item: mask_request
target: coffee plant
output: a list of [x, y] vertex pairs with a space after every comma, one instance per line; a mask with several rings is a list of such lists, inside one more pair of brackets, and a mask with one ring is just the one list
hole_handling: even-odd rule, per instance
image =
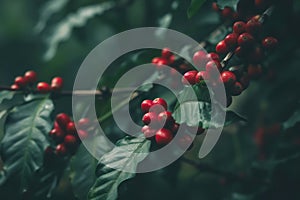
[[[57, 0], [33, 3], [5, 1], [0, 3], [4, 29], [0, 28], [1, 53], [0, 92], [0, 199], [40, 200], [45, 199], [85, 199], [98, 200], [131, 199], [230, 199], [234, 200], [279, 199], [300, 199], [300, 124], [299, 85], [300, 61], [299, 36], [300, 2], [296, 0], [193, 0], [189, 1], [169, 0], [164, 1], [132, 0], [79, 1]], [[177, 30], [197, 40], [198, 47], [183, 46], [178, 53], [169, 46], [159, 49], [146, 48], [129, 52], [113, 61], [99, 78], [96, 89], [73, 89], [77, 71], [87, 54], [100, 42], [113, 35], [137, 27], [158, 27], [156, 38], [166, 37], [166, 28]], [[147, 63], [151, 65], [152, 73], [145, 72], [141, 74], [142, 82], [138, 88], [132, 88], [116, 86], [122, 76], [137, 66]], [[129, 117], [121, 117], [123, 126], [130, 126], [132, 120], [140, 127], [137, 132], [127, 132], [118, 126], [114, 114], [129, 106]], [[162, 152], [166, 147], [179, 157], [165, 166], [159, 167], [161, 160], [150, 153], [157, 151]], [[96, 105], [72, 104], [72, 99], [93, 97]], [[201, 154], [202, 147], [215, 137], [218, 141], [209, 152]], [[91, 107], [95, 107], [97, 118], [90, 118], [87, 113]], [[113, 94], [117, 94], [121, 101], [117, 106], [112, 106]], [[225, 91], [223, 100], [217, 94], [221, 87]], [[156, 81], [170, 84], [170, 89], [159, 85]], [[222, 130], [220, 137], [214, 132], [209, 130]], [[140, 170], [152, 166], [157, 170]], [[139, 35], [138, 41], [145, 39], [144, 35]], [[129, 104], [126, 95], [131, 91]], [[114, 53], [107, 49], [107, 57]], [[98, 59], [99, 68], [105, 68]], [[92, 82], [89, 76], [83, 82]], [[99, 124], [105, 135], [98, 131]], [[162, 157], [168, 160], [169, 153]], [[225, 118], [222, 123], [221, 112]], [[177, 96], [171, 91], [177, 91]]]

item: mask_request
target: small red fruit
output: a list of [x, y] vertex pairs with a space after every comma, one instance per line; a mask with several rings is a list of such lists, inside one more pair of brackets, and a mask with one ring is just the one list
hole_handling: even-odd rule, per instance
[[56, 77], [52, 79], [51, 84], [51, 89], [54, 91], [60, 91], [62, 89], [63, 85], [63, 79], [60, 77]]
[[179, 129], [180, 125], [178, 123], [174, 123], [171, 129], [170, 129], [173, 134], [176, 134]]
[[195, 70], [191, 70], [191, 71], [186, 72], [182, 78], [182, 83], [185, 85], [189, 85], [189, 84], [193, 85], [195, 84], [195, 80], [196, 74], [199, 72]]
[[77, 133], [76, 129], [75, 124], [74, 122], [69, 122], [66, 127], [66, 130], [67, 134], [74, 135], [76, 135], [76, 131]]
[[142, 119], [143, 123], [147, 125], [151, 124], [152, 126], [155, 122], [156, 125], [158, 121], [156, 113], [152, 112], [149, 112], [145, 114], [144, 115]]
[[49, 84], [45, 82], [39, 82], [37, 85], [37, 91], [39, 91], [41, 93], [47, 93], [51, 91], [51, 88]]
[[163, 128], [159, 130], [158, 130], [155, 135], [155, 139], [158, 145], [165, 145], [169, 143], [173, 139], [173, 135], [170, 130]]
[[91, 123], [89, 119], [87, 118], [81, 118], [78, 122], [78, 127], [81, 129], [88, 129], [90, 127]]
[[213, 52], [209, 53], [206, 55], [207, 60], [210, 61], [211, 60], [220, 61], [220, 59], [219, 55]]
[[163, 106], [165, 110], [167, 110], [167, 106], [168, 108], [167, 103], [164, 99], [160, 98], [156, 98], [152, 101], [153, 105], [159, 105]]
[[267, 37], [263, 39], [262, 42], [262, 46], [267, 50], [273, 50], [277, 47], [278, 41], [276, 38], [272, 37]]
[[16, 84], [13, 84], [13, 86], [12, 84], [10, 88], [13, 90], [19, 90], [20, 88], [21, 87]]
[[212, 9], [217, 12], [221, 11], [220, 10], [220, 9], [217, 3], [215, 2], [213, 2], [212, 5]]
[[77, 133], [80, 139], [84, 140], [84, 139], [88, 138], [89, 135], [87, 131], [83, 130], [78, 130]]
[[56, 154], [60, 156], [66, 156], [67, 154], [67, 149], [64, 144], [58, 144], [56, 147]]
[[164, 127], [172, 127], [174, 125], [175, 121], [173, 117], [172, 118], [172, 113], [168, 111], [163, 111], [165, 112], [161, 112], [158, 116], [158, 120], [160, 123], [164, 123]]
[[201, 50], [199, 52], [198, 50], [195, 54], [194, 52], [193, 58], [193, 62], [195, 65], [196, 66], [200, 68], [200, 69], [205, 67], [205, 65], [207, 61], [207, 55], [205, 51]]
[[199, 83], [203, 80], [208, 80], [208, 73], [205, 71], [201, 71], [197, 73], [195, 77], [195, 83]]
[[28, 82], [26, 78], [19, 76], [17, 78], [16, 76], [14, 83], [20, 87], [24, 87], [27, 86]]
[[64, 130], [66, 130], [66, 128], [67, 124], [71, 121], [70, 117], [65, 113], [61, 113], [56, 116], [56, 121], [60, 127]]
[[228, 34], [225, 38], [224, 41], [228, 47], [230, 49], [234, 48], [237, 44], [237, 40], [238, 36], [236, 33], [230, 33], [232, 34]]
[[77, 138], [73, 135], [66, 135], [64, 139], [64, 143], [67, 148], [71, 149], [75, 149], [77, 147], [78, 143]]
[[231, 19], [233, 16], [233, 10], [229, 7], [224, 7], [225, 8], [221, 11], [221, 15], [225, 18], [228, 19]]
[[229, 50], [224, 40], [220, 41], [216, 46], [216, 52], [220, 54], [224, 54], [228, 52]]
[[257, 20], [249, 20], [246, 25], [246, 32], [250, 33], [252, 35], [258, 35], [262, 30], [262, 24]]
[[224, 82], [225, 87], [228, 88], [233, 85], [236, 81], [236, 77], [235, 74], [229, 71], [225, 71], [221, 73], [221, 80], [223, 84]]
[[248, 54], [247, 57], [247, 61], [248, 59], [249, 63], [256, 64], [262, 62], [262, 61], [264, 57], [264, 52], [261, 47], [257, 46], [252, 49], [251, 50]]
[[156, 57], [152, 59], [152, 63], [155, 64], [157, 64], [160, 60], [160, 58], [158, 57]]
[[163, 58], [167, 59], [171, 57], [173, 54], [170, 50], [169, 48], [166, 48], [162, 49], [162, 54], [161, 54]]
[[54, 129], [56, 128], [52, 129], [49, 133], [49, 135], [52, 139], [53, 138], [54, 141], [58, 143], [62, 142], [64, 140], [65, 134], [64, 132], [58, 129]]
[[141, 108], [142, 112], [146, 113], [150, 111], [149, 110], [153, 104], [153, 101], [151, 100], [144, 100], [141, 104]]
[[36, 72], [31, 70], [32, 71], [27, 71], [24, 76], [27, 80], [30, 84], [31, 82], [31, 84], [36, 82], [37, 80], [37, 76]]
[[155, 136], [156, 130], [153, 129], [146, 125], [144, 126], [143, 127], [141, 131], [145, 134], [143, 135], [147, 138], [151, 138]]
[[240, 82], [235, 82], [232, 86], [230, 92], [230, 93], [232, 96], [236, 96], [241, 94], [243, 90], [243, 86], [242, 85]]
[[249, 47], [253, 45], [254, 43], [254, 39], [252, 35], [248, 33], [245, 33], [241, 34], [238, 38], [238, 45], [242, 46], [243, 47]]
[[233, 26], [233, 31], [237, 34], [239, 35], [240, 34], [245, 32], [246, 30], [246, 23], [242, 21], [237, 21], [239, 22], [235, 22]]
[[211, 60], [213, 61], [209, 61], [206, 65], [206, 71], [210, 76], [217, 75], [222, 69], [221, 63], [218, 61], [217, 61]]

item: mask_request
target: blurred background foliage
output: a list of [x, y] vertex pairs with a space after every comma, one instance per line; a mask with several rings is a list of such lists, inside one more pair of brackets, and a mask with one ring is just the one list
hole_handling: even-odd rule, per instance
[[[268, 68], [273, 71], [265, 71], [265, 78], [255, 82], [240, 96], [234, 99], [234, 103], [230, 108], [245, 116], [249, 121], [245, 124], [234, 124], [225, 129], [214, 151], [202, 161], [222, 169], [232, 171], [242, 176], [248, 174], [255, 176], [266, 176], [270, 182], [266, 185], [259, 183], [242, 183], [229, 180], [225, 177], [202, 172], [189, 165], [181, 165], [177, 162], [163, 170], [147, 174], [142, 174], [122, 185], [120, 189], [121, 199], [235, 199], [245, 200], [250, 199], [257, 193], [262, 194], [261, 199], [297, 199], [299, 195], [296, 188], [300, 186], [299, 157], [279, 164], [274, 161], [300, 152], [299, 144], [293, 144], [300, 139], [298, 126], [292, 126], [283, 133], [289, 132], [268, 140], [267, 151], [262, 155], [254, 140], [259, 131], [266, 131], [274, 124], [281, 124], [290, 118], [299, 108], [299, 84], [300, 60], [299, 37], [300, 5], [299, 0], [283, 2], [281, 7], [276, 10], [267, 26], [269, 32], [279, 38], [280, 44], [279, 50], [267, 61]], [[211, 1], [207, 1], [195, 15], [189, 18], [187, 12], [191, 1], [169, 0], [120, 0], [110, 1], [82, 0], [22, 1], [0, 0], [0, 85], [10, 85], [15, 77], [30, 69], [38, 72], [40, 81], [50, 81], [53, 76], [62, 76], [66, 83], [64, 88], [71, 90], [78, 68], [88, 53], [99, 43], [109, 37], [119, 32], [138, 27], [151, 26], [169, 27], [190, 36], [198, 41], [202, 41], [217, 27], [223, 22], [216, 13], [211, 10]], [[58, 189], [58, 196], [67, 199], [73, 199], [72, 192], [68, 186], [67, 176]], [[71, 99], [64, 99], [57, 105], [59, 111], [71, 112]], [[132, 60], [126, 61], [125, 70], [142, 61], [130, 56]], [[186, 156], [196, 160], [200, 142]], [[113, 77], [113, 79], [102, 80], [104, 84], [109, 85], [119, 77]], [[144, 56], [142, 62], [150, 62], [151, 57]]]

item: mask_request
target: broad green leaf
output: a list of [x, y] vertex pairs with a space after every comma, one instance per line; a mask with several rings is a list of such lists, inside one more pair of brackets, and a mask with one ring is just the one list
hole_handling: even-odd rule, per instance
[[91, 189], [88, 195], [88, 199], [93, 200], [113, 200], [117, 199], [118, 195], [118, 188], [121, 183], [135, 176], [135, 173], [130, 173], [123, 170], [130, 169], [134, 172], [140, 162], [145, 159], [150, 147], [150, 141], [143, 138], [134, 138], [126, 137], [123, 139], [119, 140], [114, 149], [110, 152], [104, 155], [99, 161], [96, 172], [97, 179], [94, 185]]
[[0, 144], [1, 156], [4, 163], [3, 171], [0, 175], [0, 182], [4, 182], [8, 178], [14, 177], [20, 185], [20, 192], [27, 188], [32, 179], [33, 175], [43, 164], [43, 157], [45, 148], [50, 145], [49, 141], [47, 139], [47, 135], [51, 128], [50, 115], [54, 107], [52, 101], [46, 98], [29, 102], [20, 106], [15, 107], [8, 115], [5, 127], [5, 135]]
[[190, 18], [196, 14], [203, 4], [204, 2], [205, 4], [206, 0], [191, 0], [191, 3], [189, 9], [188, 7], [188, 11], [187, 13], [189, 18]]
[[220, 8], [222, 9], [227, 6], [228, 7], [230, 7], [236, 9], [236, 6], [239, 0], [217, 0], [217, 2]]
[[295, 112], [288, 120], [283, 123], [283, 129], [286, 130], [290, 128], [291, 128], [296, 125], [296, 123], [300, 122], [300, 112], [299, 110]]

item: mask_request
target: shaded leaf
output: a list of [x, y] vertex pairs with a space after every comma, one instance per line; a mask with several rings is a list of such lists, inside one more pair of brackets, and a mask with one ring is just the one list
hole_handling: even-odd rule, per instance
[[299, 110], [295, 112], [289, 119], [284, 122], [282, 126], [283, 126], [283, 130], [286, 130], [295, 126], [296, 124], [296, 123], [300, 122], [300, 112]]
[[121, 183], [135, 176], [135, 173], [125, 172], [129, 169], [131, 171], [135, 171], [138, 165], [146, 156], [149, 151], [150, 145], [150, 141], [143, 138], [134, 138], [126, 137], [123, 139], [119, 140], [114, 149], [110, 152], [102, 157], [99, 161], [96, 172], [97, 178], [96, 182], [89, 192], [88, 197], [89, 199], [100, 200], [113, 200], [117, 199], [118, 195], [118, 188]]
[[190, 18], [196, 14], [203, 4], [204, 2], [205, 4], [206, 0], [191, 0], [191, 3], [189, 9], [188, 7], [188, 11], [187, 13], [189, 18]]

